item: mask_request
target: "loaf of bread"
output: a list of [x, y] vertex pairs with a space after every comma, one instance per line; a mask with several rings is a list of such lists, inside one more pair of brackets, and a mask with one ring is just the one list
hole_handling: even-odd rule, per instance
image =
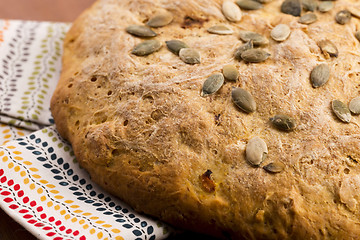
[[[65, 39], [61, 77], [51, 102], [51, 109], [59, 133], [70, 142], [80, 165], [88, 171], [94, 182], [132, 206], [136, 210], [178, 227], [230, 239], [360, 239], [360, 119], [355, 109], [359, 107], [360, 83], [360, 45], [355, 33], [360, 27], [357, 11], [360, 7], [358, 0], [340, 0], [331, 2], [315, 1], [281, 0], [265, 1], [255, 10], [240, 9], [234, 2], [217, 0], [99, 0], [75, 21]], [[315, 16], [298, 17], [307, 14], [306, 10], [313, 10]], [[254, 37], [248, 31], [260, 34], [264, 38]]]

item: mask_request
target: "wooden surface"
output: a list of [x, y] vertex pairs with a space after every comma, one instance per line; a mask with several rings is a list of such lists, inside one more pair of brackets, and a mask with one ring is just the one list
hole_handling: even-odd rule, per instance
[[[72, 22], [83, 10], [92, 4], [96, 0], [0, 0], [0, 19], [16, 19], [27, 20], [50, 21]], [[2, 210], [0, 210], [0, 240], [36, 240], [36, 238], [18, 224]]]

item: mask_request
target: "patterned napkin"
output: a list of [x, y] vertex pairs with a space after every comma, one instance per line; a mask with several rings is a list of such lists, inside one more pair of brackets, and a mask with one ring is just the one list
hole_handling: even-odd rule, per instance
[[64, 239], [100, 239], [115, 240], [134, 239], [138, 240], [143, 239], [153, 240], [166, 238], [170, 233], [170, 228], [160, 222], [135, 212], [127, 205], [105, 192], [92, 181], [86, 171], [80, 168], [75, 158], [70, 145], [60, 137], [54, 126], [50, 126], [53, 122], [49, 106], [51, 96], [56, 86], [61, 67], [62, 40], [70, 24], [42, 22], [0, 20], [0, 146], [0, 193], [0, 207], [10, 216], [38, 238], [59, 240]]

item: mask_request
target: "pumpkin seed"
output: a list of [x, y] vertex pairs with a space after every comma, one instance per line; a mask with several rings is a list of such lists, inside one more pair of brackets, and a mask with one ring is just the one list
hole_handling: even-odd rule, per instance
[[320, 40], [322, 41], [318, 42], [318, 46], [319, 46], [326, 59], [329, 59], [331, 57], [338, 57], [338, 50], [336, 46], [330, 40], [326, 39], [327, 40]]
[[353, 16], [357, 18], [360, 18], [360, 9], [353, 7], [347, 7], [348, 10], [352, 15]]
[[182, 61], [188, 64], [199, 64], [201, 60], [200, 53], [196, 50], [192, 48], [181, 48], [179, 52], [179, 56]]
[[270, 173], [279, 173], [283, 171], [285, 167], [285, 166], [282, 162], [276, 161], [278, 162], [274, 162], [270, 163], [263, 167], [263, 169]]
[[249, 41], [236, 49], [234, 55], [234, 56], [237, 60], [241, 60], [242, 58], [241, 59], [241, 54], [245, 51], [253, 48], [253, 40], [251, 40]]
[[150, 18], [146, 24], [151, 27], [157, 28], [158, 27], [162, 27], [167, 25], [171, 23], [173, 19], [173, 14], [167, 11], [163, 11], [158, 13], [157, 14]]
[[233, 30], [228, 27], [224, 25], [216, 25], [214, 26], [213, 26], [207, 29], [208, 32], [211, 33], [221, 35], [228, 35], [233, 34]]
[[355, 36], [359, 42], [360, 40], [360, 31], [356, 31], [358, 32], [355, 32]]
[[231, 64], [229, 64], [224, 66], [222, 71], [225, 79], [229, 81], [237, 81], [239, 77], [239, 73], [235, 66]]
[[236, 3], [241, 9], [246, 10], [257, 10], [262, 8], [264, 6], [260, 3], [252, 0], [240, 0], [236, 1]]
[[279, 24], [273, 28], [270, 34], [271, 36], [275, 41], [280, 41], [278, 42], [285, 41], [289, 36], [291, 31], [288, 25], [284, 24]]
[[222, 11], [226, 19], [232, 22], [237, 22], [241, 20], [242, 16], [241, 10], [240, 9], [234, 2], [230, 1], [224, 1], [222, 5]]
[[360, 114], [360, 97], [355, 97], [357, 98], [354, 98], [350, 101], [349, 106], [349, 110], [354, 114]]
[[299, 23], [306, 24], [310, 24], [315, 22], [316, 20], [317, 22], [317, 18], [316, 14], [312, 13], [309, 13], [305, 14], [299, 18]]
[[296, 120], [293, 118], [287, 115], [282, 114], [278, 114], [271, 118], [270, 119], [270, 120], [275, 127], [281, 130], [287, 131], [291, 131], [295, 129], [296, 127]]
[[256, 103], [252, 95], [247, 91], [241, 88], [234, 88], [231, 94], [234, 104], [242, 110], [248, 113], [254, 112], [256, 109]]
[[219, 73], [216, 73], [211, 75], [204, 81], [203, 86], [200, 95], [203, 97], [214, 93], [218, 91], [222, 86], [224, 82], [224, 78], [223, 74]]
[[246, 159], [248, 162], [249, 163], [254, 166], [258, 166], [266, 159], [268, 152], [267, 144], [262, 139], [258, 137], [253, 137], [255, 138], [250, 139], [246, 146], [245, 155], [246, 153]]
[[269, 42], [269, 40], [267, 38], [260, 34], [255, 32], [247, 31], [240, 31], [239, 36], [239, 37], [243, 42], [247, 42], [251, 40], [253, 40], [253, 45], [256, 46], [264, 46], [268, 44]]
[[261, 49], [251, 49], [244, 51], [241, 55], [241, 57], [244, 61], [253, 63], [257, 63], [265, 61], [270, 55], [270, 54], [265, 51]]
[[172, 52], [177, 55], [179, 55], [179, 51], [183, 48], [188, 48], [188, 45], [182, 41], [178, 40], [171, 40], [169, 41], [165, 41], [166, 44], [168, 49]]
[[333, 100], [332, 103], [332, 109], [336, 116], [342, 121], [346, 123], [349, 123], [351, 119], [351, 114], [349, 109], [346, 104], [345, 104], [339, 100]]
[[281, 8], [281, 12], [295, 16], [300, 16], [301, 12], [301, 5], [300, 0], [286, 0], [282, 3]]
[[336, 14], [335, 18], [336, 22], [342, 25], [346, 24], [347, 23], [351, 20], [351, 13], [347, 10], [341, 10], [343, 11], [340, 11]]
[[315, 88], [323, 86], [329, 79], [330, 75], [330, 70], [327, 64], [323, 63], [323, 64], [318, 65], [311, 71], [310, 78], [312, 85]]
[[146, 38], [149, 37], [153, 37], [157, 36], [157, 33], [156, 33], [148, 27], [147, 26], [137, 25], [131, 25], [126, 28], [126, 32], [127, 32], [133, 35], [138, 37], [142, 37]]
[[317, 6], [317, 2], [314, 0], [302, 0], [301, 2], [302, 6], [305, 11], [309, 11], [314, 12], [316, 10]]
[[330, 11], [333, 7], [334, 5], [332, 1], [322, 1], [324, 2], [320, 2], [318, 6], [318, 10], [323, 13]]
[[132, 51], [132, 54], [139, 56], [145, 56], [157, 51], [162, 47], [162, 44], [157, 40], [147, 40], [143, 42], [136, 45]]

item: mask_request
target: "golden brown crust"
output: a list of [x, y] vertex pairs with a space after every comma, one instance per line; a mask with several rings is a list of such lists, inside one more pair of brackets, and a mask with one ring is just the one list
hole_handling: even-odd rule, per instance
[[[360, 27], [360, 20], [355, 18], [345, 25], [336, 24], [334, 17], [337, 12], [351, 6], [360, 7], [356, 0], [336, 1], [334, 9], [324, 14], [316, 12], [319, 20], [311, 25], [299, 24], [298, 18], [280, 13], [280, 0], [268, 2], [262, 10], [244, 12], [240, 23], [227, 23], [221, 12], [221, 0], [153, 0], [100, 0], [80, 16], [66, 36], [61, 78], [51, 102], [51, 108], [59, 133], [70, 141], [81, 165], [88, 170], [94, 181], [133, 206], [136, 210], [152, 215], [177, 226], [219, 236], [228, 235], [234, 238], [257, 239], [356, 239], [360, 234], [360, 176], [360, 150], [359, 117], [353, 117], [350, 124], [341, 123], [331, 111], [331, 100], [337, 99], [347, 102], [359, 95], [360, 51], [354, 32]], [[153, 30], [160, 34], [155, 38], [163, 43], [167, 40], [180, 39], [201, 53], [202, 63], [197, 65], [187, 65], [164, 47], [159, 51], [146, 57], [131, 55], [131, 49], [142, 40], [126, 33], [125, 28], [131, 24], [142, 24], [159, 9], [166, 9], [174, 14], [174, 20], [170, 25]], [[281, 44], [271, 40], [266, 49], [272, 56], [263, 63], [250, 64], [233, 59], [234, 50], [242, 44], [236, 35], [240, 30], [257, 31], [270, 39], [270, 30], [279, 23], [289, 24], [292, 32], [289, 38]], [[267, 143], [269, 154], [261, 166], [278, 160], [285, 164], [285, 170], [277, 174], [270, 174], [262, 169], [250, 166], [245, 159], [245, 147], [248, 140], [257, 135]], [[241, 75], [237, 82], [228, 82], [214, 95], [203, 98], [199, 96], [202, 84], [207, 77], [229, 63], [235, 64]], [[241, 111], [231, 102], [231, 88], [238, 86], [244, 88], [252, 94], [257, 104], [257, 111], [249, 115]], [[309, 78], [310, 72], [316, 65], [325, 62], [331, 67], [330, 81], [320, 88], [312, 88]], [[298, 121], [297, 130], [283, 133], [270, 125], [269, 118], [279, 112], [291, 115]], [[316, 42], [328, 38], [340, 49], [338, 58], [325, 59]], [[236, 34], [223, 36], [208, 34], [206, 28], [223, 22], [230, 26]], [[215, 184], [215, 191], [210, 191], [203, 187], [200, 177], [208, 170], [212, 170], [211, 179]]]

